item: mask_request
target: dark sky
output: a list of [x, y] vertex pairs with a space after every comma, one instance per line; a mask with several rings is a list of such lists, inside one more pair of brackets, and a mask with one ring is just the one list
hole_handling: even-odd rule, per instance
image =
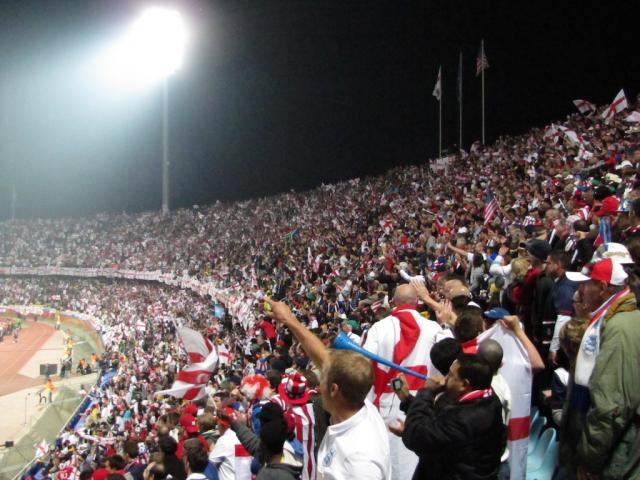
[[[185, 206], [267, 195], [291, 189], [302, 190], [330, 181], [381, 172], [394, 165], [420, 163], [437, 153], [437, 103], [431, 95], [440, 63], [444, 73], [444, 143], [451, 146], [457, 139], [456, 75], [459, 50], [464, 54], [464, 146], [480, 137], [480, 80], [475, 78], [475, 58], [482, 37], [490, 65], [486, 77], [487, 141], [504, 133], [517, 134], [573, 112], [572, 98], [585, 98], [600, 104], [610, 102], [622, 86], [630, 98], [637, 94], [638, 66], [637, 15], [630, 2], [592, 2], [446, 1], [379, 1], [191, 0], [176, 3], [192, 27], [193, 35], [184, 67], [170, 82], [171, 206]], [[9, 0], [0, 3], [0, 219], [10, 216], [11, 183], [17, 185], [17, 217], [53, 217], [85, 215], [101, 211], [139, 211], [159, 208], [161, 197], [161, 87], [135, 92], [117, 92], [96, 77], [95, 61], [104, 47], [141, 11], [144, 3], [120, 0]]]

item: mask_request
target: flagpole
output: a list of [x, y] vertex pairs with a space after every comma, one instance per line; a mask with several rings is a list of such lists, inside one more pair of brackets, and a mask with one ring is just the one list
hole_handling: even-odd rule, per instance
[[439, 110], [439, 158], [442, 158], [442, 96], [443, 98], [442, 91], [442, 84], [441, 69], [440, 71], [440, 89]]
[[12, 220], [15, 220], [15, 211], [16, 197], [15, 184], [12, 184], [12, 190], [11, 209], [11, 216]]
[[462, 114], [463, 106], [462, 83], [462, 53], [460, 50], [459, 59], [459, 75], [458, 79], [459, 85], [458, 84], [459, 92], [459, 144], [458, 146], [459, 150], [462, 150]]
[[[485, 146], [485, 68], [482, 68], [482, 73], [481, 71], [482, 76], [481, 80], [482, 88], [482, 145]], [[482, 38], [481, 43], [481, 53], [483, 59], [484, 57], [484, 41]]]

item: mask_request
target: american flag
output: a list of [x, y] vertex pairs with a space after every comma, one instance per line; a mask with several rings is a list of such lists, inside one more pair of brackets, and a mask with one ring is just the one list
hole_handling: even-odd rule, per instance
[[491, 221], [499, 209], [499, 205], [495, 197], [490, 189], [487, 189], [485, 198], [484, 219], [484, 223], [485, 225], [491, 222]]
[[489, 68], [488, 60], [484, 52], [484, 42], [482, 39], [479, 52], [476, 61], [476, 77], [480, 75], [480, 73]]

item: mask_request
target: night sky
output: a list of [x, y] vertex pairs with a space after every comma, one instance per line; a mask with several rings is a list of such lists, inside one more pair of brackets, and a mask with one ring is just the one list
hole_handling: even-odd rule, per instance
[[[590, 2], [446, 1], [384, 2], [239, 0], [217, 1], [192, 0], [175, 3], [194, 30], [184, 68], [170, 79], [171, 207], [269, 195], [291, 189], [305, 190], [326, 182], [380, 173], [396, 165], [421, 163], [437, 154], [437, 101], [431, 95], [440, 63], [444, 69], [444, 145], [451, 146], [458, 138], [456, 91], [458, 51], [464, 54], [464, 148], [480, 137], [480, 80], [475, 77], [475, 60], [482, 37], [490, 66], [486, 74], [487, 141], [491, 142], [501, 134], [517, 134], [573, 113], [572, 99], [584, 98], [600, 104], [608, 103], [623, 86], [629, 98], [636, 98], [639, 73], [636, 2]], [[101, 51], [142, 9], [145, 3], [119, 0], [9, 0], [0, 2], [0, 219], [10, 216], [11, 183], [16, 184], [19, 218], [80, 216], [94, 213], [159, 209], [161, 198], [161, 86], [135, 92], [114, 91], [96, 75], [95, 62]]]

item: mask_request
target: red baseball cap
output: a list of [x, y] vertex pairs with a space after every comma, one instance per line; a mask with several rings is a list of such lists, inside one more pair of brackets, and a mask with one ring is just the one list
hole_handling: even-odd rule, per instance
[[189, 415], [196, 416], [198, 409], [198, 408], [195, 404], [191, 403], [184, 405], [183, 410], [182, 408], [183, 414]]
[[602, 200], [601, 205], [592, 212], [594, 216], [601, 217], [609, 215], [617, 215], [620, 203], [616, 197], [612, 196], [608, 196]]
[[199, 428], [197, 424], [196, 418], [192, 415], [186, 414], [180, 415], [179, 424], [184, 428], [187, 433], [195, 433], [199, 432]]

